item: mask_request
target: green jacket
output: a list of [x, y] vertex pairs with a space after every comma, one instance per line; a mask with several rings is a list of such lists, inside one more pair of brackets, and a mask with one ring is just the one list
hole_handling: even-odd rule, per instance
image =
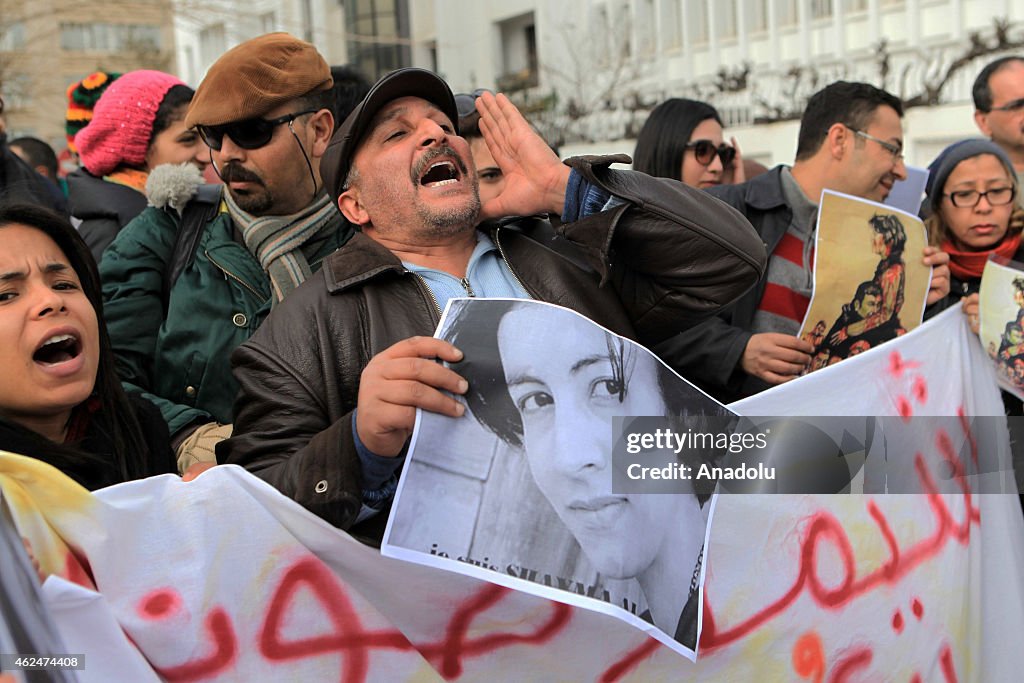
[[[271, 311], [271, 288], [268, 276], [246, 247], [233, 239], [233, 222], [222, 204], [220, 213], [207, 223], [192, 263], [181, 273], [170, 293], [165, 317], [163, 291], [166, 263], [170, 260], [179, 219], [176, 214], [150, 207], [128, 224], [104, 253], [99, 272], [103, 284], [104, 314], [118, 367], [126, 388], [143, 391], [160, 409], [173, 437], [183, 427], [210, 421], [230, 423], [238, 384], [231, 372], [229, 353], [248, 339]], [[348, 241], [353, 230], [339, 212], [333, 239], [327, 240], [308, 265], [317, 272], [323, 259]]]

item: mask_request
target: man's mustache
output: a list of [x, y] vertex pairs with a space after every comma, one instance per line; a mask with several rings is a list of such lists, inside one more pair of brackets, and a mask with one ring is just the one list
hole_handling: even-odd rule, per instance
[[413, 171], [413, 182], [418, 184], [423, 175], [432, 163], [438, 158], [444, 156], [450, 157], [453, 161], [464, 178], [468, 173], [467, 167], [461, 157], [456, 150], [450, 146], [445, 146], [434, 148], [426, 152], [415, 165]]
[[233, 162], [230, 162], [220, 170], [221, 179], [226, 183], [235, 182], [246, 182], [264, 185], [263, 179], [253, 172]]

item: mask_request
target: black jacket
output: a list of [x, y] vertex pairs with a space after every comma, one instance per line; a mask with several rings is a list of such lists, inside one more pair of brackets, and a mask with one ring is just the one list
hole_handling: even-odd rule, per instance
[[[241, 464], [328, 522], [349, 529], [362, 505], [360, 466], [352, 436], [352, 413], [356, 406], [361, 372], [373, 356], [407, 337], [433, 334], [441, 314], [426, 285], [388, 249], [359, 232], [348, 243], [325, 260], [321, 273], [290, 294], [252, 337], [232, 354], [233, 371], [242, 388], [235, 406], [234, 435], [217, 446], [218, 462]], [[628, 203], [557, 228], [558, 242], [577, 256], [573, 260], [518, 225], [490, 226], [493, 239], [514, 275], [534, 299], [555, 303], [580, 312], [614, 332], [649, 345], [665, 339], [681, 325], [694, 324], [735, 299], [763, 274], [766, 258], [762, 244], [740, 214], [696, 189], [636, 172], [610, 170], [606, 159], [583, 158], [566, 161], [587, 179]], [[353, 533], [379, 536], [379, 530], [353, 529]]]
[[[750, 337], [755, 314], [765, 289], [767, 278], [767, 267], [754, 286], [716, 316], [687, 329], [665, 342], [653, 348], [656, 354], [683, 376], [696, 383], [720, 401], [727, 403], [763, 390], [770, 385], [757, 378], [748, 375], [740, 368], [740, 360]], [[785, 234], [792, 219], [792, 210], [786, 202], [782, 187], [781, 174], [784, 167], [780, 165], [746, 183], [735, 185], [724, 185], [711, 189], [710, 193], [735, 208], [748, 219], [760, 238], [769, 257]]]
[[78, 229], [98, 264], [103, 252], [124, 226], [142, 212], [148, 206], [145, 194], [127, 186], [107, 181], [89, 174], [85, 169], [78, 169], [67, 176], [71, 216], [82, 221]]

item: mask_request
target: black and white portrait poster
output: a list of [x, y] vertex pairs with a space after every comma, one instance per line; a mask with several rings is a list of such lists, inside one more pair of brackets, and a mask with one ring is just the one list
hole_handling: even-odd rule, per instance
[[[696, 659], [710, 523], [716, 497], [711, 489], [678, 477], [672, 493], [643, 493], [646, 482], [635, 480], [646, 468], [631, 466], [629, 492], [612, 483], [624, 475], [621, 461], [612, 459], [614, 442], [624, 443], [624, 425], [652, 424], [650, 419], [732, 419], [728, 410], [674, 373], [646, 349], [613, 333], [569, 309], [534, 301], [499, 299], [455, 299], [448, 304], [435, 336], [448, 340], [464, 353], [463, 360], [450, 366], [469, 382], [465, 416], [456, 419], [420, 410], [382, 546], [385, 555], [463, 573], [508, 587], [616, 616], [691, 659]], [[663, 446], [660, 456], [690, 462], [659, 468], [670, 475], [714, 464], [717, 457], [702, 451], [698, 456]]]

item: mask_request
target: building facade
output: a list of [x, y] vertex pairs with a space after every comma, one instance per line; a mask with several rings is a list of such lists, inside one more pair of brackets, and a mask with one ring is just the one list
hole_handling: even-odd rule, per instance
[[97, 70], [123, 72], [143, 68], [176, 72], [172, 0], [92, 1], [88, 0], [0, 0], [0, 91], [5, 101], [4, 117], [9, 136], [32, 135], [48, 141], [59, 152], [64, 146], [64, 120], [67, 107], [66, 90], [70, 84]]
[[1024, 50], [1024, 0], [570, 0], [554, 3], [526, 0], [479, 2], [471, 0], [436, 0], [420, 4], [434, 11], [416, 25], [415, 40], [436, 53], [436, 66], [458, 92], [493, 86], [510, 92], [548, 137], [561, 144], [562, 151], [628, 151], [650, 108], [667, 97], [689, 97], [714, 103], [746, 154], [767, 164], [793, 161], [798, 115], [808, 95], [836, 79], [863, 80], [888, 89], [912, 104], [905, 121], [908, 162], [925, 165], [948, 141], [975, 134], [969, 88], [982, 65], [1000, 55]]

